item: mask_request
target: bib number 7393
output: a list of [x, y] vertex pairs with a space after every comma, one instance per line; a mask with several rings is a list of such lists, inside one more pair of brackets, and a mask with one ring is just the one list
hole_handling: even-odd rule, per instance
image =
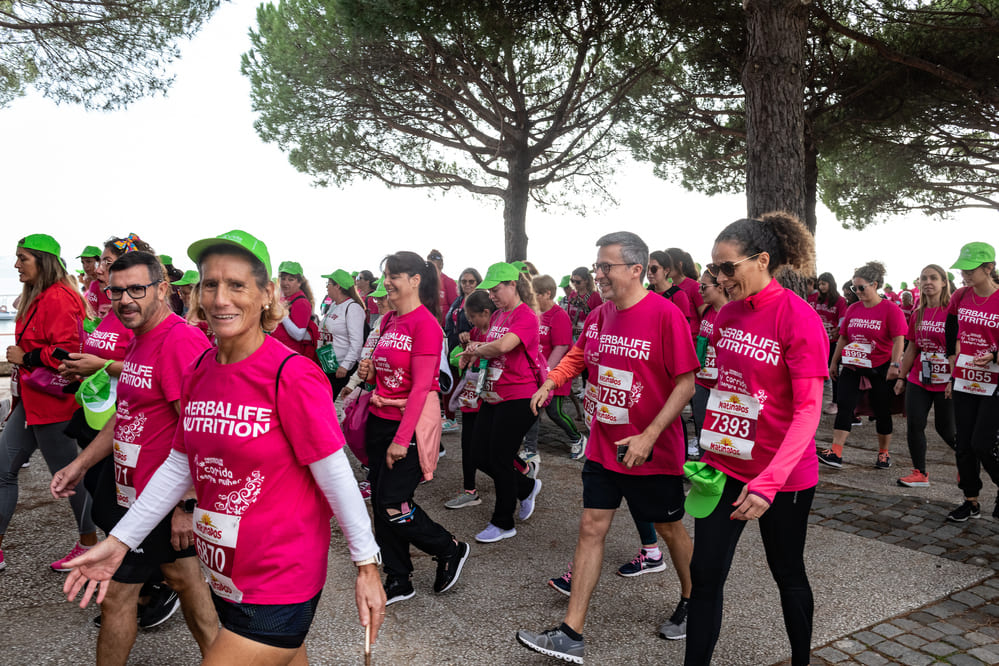
[[705, 451], [747, 460], [752, 459], [752, 451], [755, 444], [756, 427], [760, 409], [759, 401], [754, 397], [730, 391], [724, 391], [716, 388], [711, 390], [706, 409], [705, 420], [700, 439], [700, 447]]

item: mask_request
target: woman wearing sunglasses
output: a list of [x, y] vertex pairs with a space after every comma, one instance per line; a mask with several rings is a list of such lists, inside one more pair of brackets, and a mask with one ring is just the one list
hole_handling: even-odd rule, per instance
[[685, 664], [709, 664], [721, 628], [724, 586], [740, 536], [748, 520], [758, 520], [770, 570], [779, 588], [793, 666], [809, 663], [814, 601], [803, 560], [808, 517], [818, 479], [813, 438], [820, 420], [823, 385], [827, 370], [828, 340], [818, 316], [806, 301], [781, 286], [773, 276], [783, 266], [799, 267], [813, 258], [813, 239], [803, 224], [788, 213], [770, 213], [758, 220], [742, 219], [727, 226], [715, 241], [708, 270], [732, 301], [720, 309], [714, 322], [711, 340], [716, 349], [717, 383], [710, 393], [700, 440], [707, 466], [724, 473], [721, 498], [705, 517], [695, 519], [694, 551], [691, 564], [693, 588], [689, 607]]
[[591, 311], [597, 308], [603, 303], [599, 294], [595, 289], [593, 278], [588, 269], [584, 267], [578, 267], [571, 273], [570, 280], [573, 290], [567, 301], [566, 311], [569, 316], [573, 326], [573, 340], [577, 340], [582, 331], [584, 322]]
[[865, 378], [872, 384], [869, 393], [870, 402], [875, 414], [879, 449], [875, 464], [878, 469], [887, 469], [892, 465], [889, 451], [893, 429], [891, 413], [892, 384], [901, 376], [900, 369], [905, 335], [909, 328], [901, 309], [894, 303], [880, 296], [876, 290], [883, 284], [885, 268], [880, 262], [869, 262], [855, 271], [852, 281], [852, 290], [860, 300], [847, 309], [829, 368], [829, 377], [837, 377], [837, 369], [841, 367], [838, 379], [838, 412], [836, 416], [832, 446], [818, 453], [819, 460], [827, 466], [841, 468], [843, 449], [852, 427], [854, 410], [859, 399], [861, 378]]
[[[698, 288], [704, 301], [709, 306], [704, 311], [700, 324], [696, 345], [698, 356], [702, 366], [695, 376], [695, 393], [692, 405], [696, 436], [699, 441], [709, 394], [717, 382], [718, 372], [716, 360], [716, 350], [711, 341], [714, 329], [714, 323], [721, 308], [729, 302], [726, 292], [719, 285], [718, 280], [705, 270], [698, 283]], [[698, 455], [698, 449], [692, 452], [688, 450], [688, 455]]]
[[693, 315], [690, 319], [691, 329], [693, 337], [697, 338], [701, 314], [706, 308], [698, 286], [698, 269], [689, 253], [679, 248], [670, 248], [666, 250], [671, 260], [671, 267], [669, 275], [675, 285], [681, 288], [687, 296], [690, 302]]
[[[830, 354], [829, 363], [833, 362], [832, 355], [839, 336], [839, 329], [847, 310], [848, 304], [847, 300], [838, 293], [836, 280], [830, 272], [824, 272], [817, 279], [817, 290], [814, 295], [809, 301], [819, 315], [830, 341]], [[838, 384], [835, 377], [832, 377], [831, 385], [832, 393], [832, 401], [824, 410], [825, 414], [835, 415], [838, 410], [836, 403]]]
[[670, 277], [674, 271], [671, 257], [667, 252], [659, 251], [654, 251], [650, 253], [648, 272], [647, 273], [650, 290], [672, 301], [684, 315], [691, 327], [698, 317], [687, 291], [677, 284], [670, 285]]

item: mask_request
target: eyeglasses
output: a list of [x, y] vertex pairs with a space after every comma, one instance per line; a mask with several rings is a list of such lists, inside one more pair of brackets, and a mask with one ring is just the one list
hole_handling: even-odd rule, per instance
[[854, 293], [861, 293], [865, 291], [870, 285], [866, 284], [861, 284], [857, 285], [851, 285], [850, 290]]
[[628, 263], [618, 263], [600, 262], [592, 265], [592, 269], [594, 273], [600, 272], [607, 275], [612, 267], [619, 266], [627, 266], [634, 265], [634, 262]]
[[163, 281], [161, 278], [145, 285], [130, 285], [126, 287], [116, 287], [108, 286], [104, 291], [108, 298], [113, 301], [121, 301], [123, 293], [127, 293], [131, 299], [136, 300], [144, 298], [147, 292], [147, 288], [155, 285]]
[[584, 282], [585, 281], [580, 278], [574, 278], [570, 280], [571, 283], [577, 285], [583, 284]]
[[659, 270], [660, 267], [656, 265], [649, 265], [647, 270], [649, 275], [657, 274]]
[[706, 269], [712, 277], [717, 278], [721, 272], [728, 277], [733, 277], [735, 274], [736, 266], [744, 262], [759, 256], [763, 252], [759, 252], [755, 254], [735, 262], [728, 261], [717, 264], [712, 263], [707, 265]]
[[717, 284], [699, 283], [699, 284], [698, 288], [700, 292], [704, 292], [707, 289], [711, 287], [715, 287], [719, 286]]
[[479, 282], [474, 279], [465, 280], [467, 279], [461, 279], [460, 282], [462, 284], [468, 284], [472, 285], [479, 284], [477, 283]]
[[114, 262], [116, 260], [112, 258], [102, 258], [104, 259], [99, 259], [99, 264], [106, 268], [110, 267]]

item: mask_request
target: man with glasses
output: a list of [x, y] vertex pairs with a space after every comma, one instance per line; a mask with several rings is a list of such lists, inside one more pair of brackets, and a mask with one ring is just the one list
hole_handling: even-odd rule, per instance
[[542, 632], [519, 631], [516, 638], [529, 649], [575, 663], [583, 663], [583, 629], [590, 599], [600, 574], [606, 536], [621, 499], [626, 499], [639, 519], [652, 522], [667, 545], [680, 581], [682, 599], [670, 619], [660, 627], [660, 637], [677, 640], [686, 636], [686, 610], [691, 588], [690, 567], [692, 543], [682, 523], [684, 495], [682, 481], [685, 446], [679, 415], [694, 393], [694, 374], [699, 367], [687, 320], [675, 305], [642, 287], [649, 256], [647, 245], [634, 233], [618, 232], [601, 237], [594, 272], [602, 295], [608, 302], [588, 315], [582, 335], [532, 398], [532, 408], [544, 403], [551, 391], [586, 369], [590, 370], [586, 393], [586, 415], [591, 430], [582, 474], [584, 506], [573, 564], [569, 609], [561, 626]]
[[[172, 312], [169, 304], [170, 288], [158, 259], [149, 253], [138, 251], [126, 253], [112, 264], [106, 293], [120, 322], [136, 334], [127, 350], [117, 388], [117, 411], [92, 442], [70, 465], [54, 474], [50, 490], [57, 497], [68, 497], [90, 467], [113, 452], [113, 463], [99, 479], [93, 514], [98, 525], [109, 533], [141, 494], [147, 482], [169, 454], [179, 417], [180, 386], [186, 369], [211, 347], [203, 333]], [[217, 618], [207, 585], [195, 557], [192, 516], [196, 503], [193, 487], [174, 511], [158, 525], [138, 548], [130, 551], [114, 574], [101, 608], [101, 623], [97, 646], [97, 662], [103, 664], [125, 664], [137, 633], [136, 605], [142, 585], [157, 568], [178, 596], [187, 623], [203, 654], [217, 634]]]

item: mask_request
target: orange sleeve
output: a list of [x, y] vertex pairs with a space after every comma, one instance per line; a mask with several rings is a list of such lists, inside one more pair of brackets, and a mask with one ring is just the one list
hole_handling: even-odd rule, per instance
[[583, 350], [580, 346], [573, 345], [560, 361], [556, 367], [549, 372], [548, 379], [555, 383], [555, 388], [559, 388], [565, 383], [581, 373], [585, 367], [585, 363], [583, 359]]

